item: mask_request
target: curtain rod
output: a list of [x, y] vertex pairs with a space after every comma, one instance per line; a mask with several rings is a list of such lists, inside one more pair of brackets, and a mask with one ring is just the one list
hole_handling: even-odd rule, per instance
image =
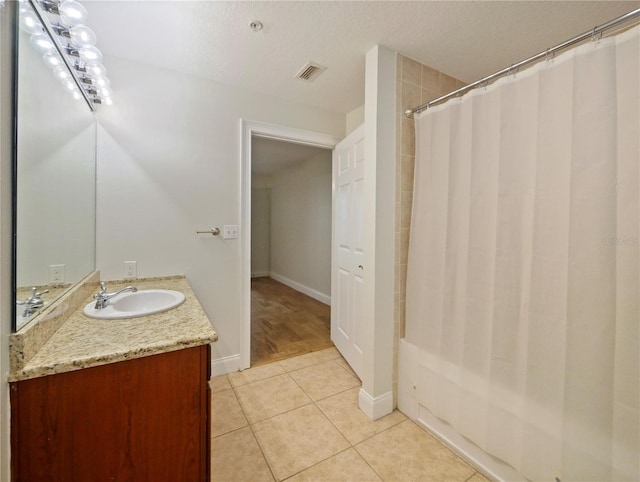
[[589, 38], [594, 39], [603, 32], [611, 28], [618, 26], [627, 21], [640, 16], [640, 7], [626, 14], [584, 33], [535, 55], [510, 66], [497, 72], [449, 93], [411, 109], [407, 109], [404, 113], [406, 117], [411, 117], [414, 113], [418, 113], [436, 104], [457, 96], [476, 87], [508, 74], [515, 73], [521, 67], [544, 58], [548, 58], [557, 52], [583, 41]]

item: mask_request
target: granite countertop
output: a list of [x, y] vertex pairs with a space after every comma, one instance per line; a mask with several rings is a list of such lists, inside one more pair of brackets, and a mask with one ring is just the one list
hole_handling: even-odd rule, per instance
[[179, 291], [185, 294], [187, 300], [179, 306], [169, 311], [137, 318], [118, 320], [100, 320], [87, 317], [82, 312], [84, 306], [92, 301], [92, 296], [87, 297], [37, 353], [20, 369], [10, 375], [9, 381], [17, 381], [70, 371], [207, 344], [217, 340], [217, 335], [213, 329], [208, 318], [184, 276], [169, 278], [143, 279], [108, 283], [107, 287], [109, 292], [118, 290], [130, 284], [140, 289], [169, 289]]

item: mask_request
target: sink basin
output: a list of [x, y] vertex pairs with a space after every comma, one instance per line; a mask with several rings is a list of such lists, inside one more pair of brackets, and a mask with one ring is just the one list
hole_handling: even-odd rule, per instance
[[86, 305], [83, 311], [85, 315], [93, 318], [104, 319], [123, 319], [140, 317], [167, 311], [178, 306], [183, 303], [185, 299], [185, 295], [179, 291], [157, 289], [141, 290], [134, 293], [130, 292], [125, 292], [110, 299], [107, 303], [106, 307], [102, 309], [95, 309], [95, 301]]

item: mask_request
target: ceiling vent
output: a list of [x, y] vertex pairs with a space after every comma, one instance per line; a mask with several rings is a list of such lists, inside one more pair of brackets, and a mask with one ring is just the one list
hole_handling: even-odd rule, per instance
[[308, 82], [313, 82], [320, 74], [326, 70], [326, 67], [313, 62], [309, 62], [301, 68], [295, 75], [294, 77], [302, 80]]

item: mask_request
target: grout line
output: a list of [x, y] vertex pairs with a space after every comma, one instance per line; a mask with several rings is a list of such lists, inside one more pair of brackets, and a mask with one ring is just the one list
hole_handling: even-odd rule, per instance
[[266, 380], [282, 375], [282, 373], [278, 373], [280, 374], [276, 374], [263, 378], [244, 383], [236, 385], [232, 385], [232, 388], [237, 388], [248, 385], [254, 383]]
[[467, 482], [475, 476], [478, 472], [477, 471], [473, 471], [475, 472], [473, 473], [466, 479], [465, 480], [464, 482]]
[[323, 459], [293, 474], [292, 474], [284, 479], [280, 479], [282, 480], [278, 482], [281, 482], [287, 480], [303, 472], [310, 469], [315, 466], [332, 458], [353, 448], [354, 447], [351, 446], [339, 451], [334, 454]]
[[[224, 391], [231, 390], [235, 399], [239, 406], [246, 423], [247, 424], [243, 426], [225, 433], [210, 437], [213, 439], [241, 429], [251, 425], [237, 395], [233, 388], [223, 390], [215, 393], [221, 393]], [[211, 405], [213, 404], [213, 398], [215, 394], [213, 392], [211, 395]], [[214, 408], [211, 406], [211, 411]], [[213, 430], [213, 428], [210, 429]]]
[[[252, 424], [244, 407], [237, 394], [235, 390], [236, 387], [232, 386], [232, 390], [244, 417], [247, 422], [247, 425], [254, 440], [259, 449], [265, 463], [274, 481], [278, 481], [279, 480], [276, 476], [272, 467], [256, 435], [254, 427], [255, 424]], [[240, 385], [239, 387], [244, 385]]]
[[224, 433], [216, 435], [211, 437], [211, 440], [217, 439], [224, 436], [232, 434], [241, 430], [249, 427], [249, 424], [242, 426]]
[[327, 396], [314, 401], [314, 403], [323, 401], [333, 397], [344, 393], [350, 390], [352, 390], [356, 388], [361, 388], [362, 386], [361, 382], [360, 381], [359, 385], [348, 388]]
[[[348, 448], [314, 464], [302, 470], [304, 471], [324, 461], [350, 449], [354, 449], [358, 455], [365, 463], [380, 479], [384, 481], [384, 479], [357, 449], [356, 445], [361, 443], [369, 439], [394, 427], [409, 419], [406, 418], [397, 423], [360, 441], [355, 444], [353, 444], [334, 422], [331, 420], [318, 404], [319, 402], [346, 392], [358, 387], [352, 387], [319, 400], [312, 400], [312, 402], [325, 418], [349, 444]], [[361, 382], [359, 387], [362, 387]], [[292, 477], [297, 474], [293, 474]], [[303, 472], [301, 471], [297, 473]]]
[[[357, 387], [353, 387], [324, 398], [318, 401], [312, 399], [311, 397], [303, 388], [294, 378], [290, 376], [290, 377], [296, 385], [309, 399], [319, 413], [335, 428], [338, 433], [347, 443], [348, 447], [321, 460], [286, 478], [292, 477], [301, 472], [317, 465], [333, 457], [354, 447], [353, 445], [347, 438], [343, 433], [324, 412], [318, 405], [318, 402], [347, 391]], [[335, 360], [335, 358], [333, 359], [317, 362], [309, 366], [314, 366], [331, 361]], [[287, 372], [288, 374], [292, 372]], [[281, 480], [286, 480], [285, 478]], [[342, 366], [341, 368], [345, 369]], [[307, 368], [309, 367], [304, 367]], [[301, 407], [296, 407], [299, 408]], [[283, 412], [286, 413], [288, 412]], [[272, 417], [273, 418], [276, 416]]]
[[[294, 476], [353, 448], [366, 465], [382, 480], [384, 479], [369, 462], [358, 449], [359, 445], [374, 437], [390, 430], [406, 422], [411, 422], [427, 434], [439, 441], [441, 445], [449, 451], [458, 459], [464, 462], [474, 471], [464, 482], [468, 482], [473, 477], [480, 472], [429, 432], [405, 415], [405, 418], [387, 427], [383, 430], [378, 431], [354, 444], [346, 436], [319, 406], [320, 402], [354, 389], [359, 386], [351, 387], [318, 400], [313, 400], [309, 395], [291, 375], [294, 370], [244, 384], [230, 387], [247, 422], [247, 425], [211, 438], [218, 438], [249, 427], [250, 432], [253, 437], [272, 476], [276, 481], [287, 480]], [[258, 424], [307, 406], [312, 404], [349, 445], [345, 448], [283, 479], [278, 479], [266, 454], [256, 435], [255, 427]], [[308, 399], [307, 403], [257, 422], [251, 422], [237, 392], [240, 387], [270, 379], [283, 375], [288, 375], [290, 380], [303, 392]], [[338, 356], [327, 360], [321, 360], [299, 370], [323, 364], [331, 361], [351, 375], [348, 370], [337, 362], [342, 357]], [[220, 393], [221, 391], [211, 394]]]
[[370, 467], [373, 472], [383, 481], [385, 480], [383, 476], [374, 468], [364, 456], [358, 449], [355, 445], [354, 449], [360, 458], [364, 461], [366, 465]]
[[251, 422], [247, 417], [248, 423], [248, 424], [252, 426], [252, 427], [259, 424], [273, 419], [282, 415], [283, 415], [287, 414], [291, 412], [307, 406], [313, 404], [313, 400], [309, 400], [308, 402], [296, 407], [289, 409], [285, 411], [264, 419], [258, 420], [260, 421]]
[[[255, 423], [251, 423], [245, 410], [236, 393], [234, 392], [244, 416], [247, 420], [252, 434], [273, 477], [275, 481], [286, 480], [286, 479], [278, 479], [275, 474], [274, 470], [269, 462], [269, 460], [264, 451], [263, 448], [255, 434], [255, 424], [263, 422], [306, 406], [313, 404], [320, 413], [326, 418], [326, 416], [309, 395], [296, 381], [290, 374], [292, 372], [284, 372], [302, 392], [309, 399], [309, 403], [291, 409]], [[351, 448], [351, 444], [341, 432], [338, 433], [349, 443], [349, 447], [346, 449]], [[316, 463], [302, 470], [306, 470], [321, 462]], [[317, 362], [309, 366], [313, 366], [324, 362]], [[297, 474], [293, 474], [287, 478], [292, 477]], [[333, 454], [333, 456], [338, 454]]]
[[[256, 436], [253, 426], [249, 423], [249, 429], [253, 438], [254, 438], [255, 442], [259, 449], [263, 458], [268, 469], [271, 474], [274, 481], [278, 481], [279, 480], [276, 476], [272, 467], [265, 453], [261, 444]], [[244, 414], [246, 419], [246, 414]]]
[[394, 428], [409, 420], [408, 417], [380, 431], [375, 433], [372, 435], [367, 437], [360, 441], [353, 447], [356, 448], [356, 446], [361, 444], [369, 440]]
[[480, 477], [489, 481], [494, 480], [485, 474], [480, 470], [472, 466], [472, 467], [475, 471], [474, 473], [467, 478], [464, 482], [468, 482], [476, 476], [480, 476]]
[[475, 471], [481, 473], [479, 467], [468, 458], [461, 453], [460, 453], [447, 443], [438, 435], [416, 421], [408, 417], [406, 418], [415, 425], [421, 430], [430, 436], [455, 457], [461, 461]]
[[[340, 435], [347, 443], [348, 447], [326, 458], [315, 463], [299, 472], [298, 473], [311, 468], [337, 455], [350, 449], [355, 448], [348, 438], [345, 435], [333, 422], [325, 413], [318, 404], [318, 402], [325, 399], [338, 394], [342, 393], [357, 387], [353, 387], [350, 389], [348, 389], [317, 401], [310, 398], [312, 402], [315, 407], [319, 412], [335, 429]], [[309, 396], [299, 384], [298, 385], [294, 378], [294, 381], [305, 394]]]
[[[234, 394], [243, 413], [249, 425], [255, 425], [265, 421], [270, 420], [278, 416], [285, 414], [303, 407], [313, 403], [313, 401], [304, 390], [301, 389], [304, 394], [308, 399], [308, 402], [296, 407], [287, 410], [283, 412], [277, 414], [258, 421], [252, 422], [249, 418], [245, 408], [243, 404], [234, 389]], [[277, 375], [279, 376], [287, 375], [297, 386], [297, 384], [294, 379], [288, 373]], [[275, 378], [274, 376], [269, 378]]]

